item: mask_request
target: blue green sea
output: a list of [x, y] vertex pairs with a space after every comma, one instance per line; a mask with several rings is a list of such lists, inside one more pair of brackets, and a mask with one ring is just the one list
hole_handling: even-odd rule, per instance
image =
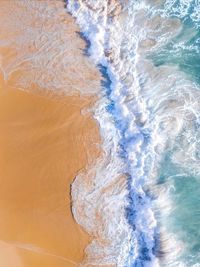
[[[103, 227], [98, 225], [100, 230], [99, 234], [104, 236], [109, 245], [98, 245], [94, 242], [89, 245], [88, 251], [99, 254], [99, 263], [110, 264], [119, 267], [147, 267], [151, 266], [172, 267], [200, 267], [200, 261], [200, 0], [158, 0], [96, 1], [88, 0], [81, 2], [74, 0], [69, 0], [68, 9], [75, 18], [81, 29], [83, 35], [88, 41], [87, 54], [90, 58], [99, 68], [102, 75], [102, 94], [95, 115], [100, 126], [103, 142], [103, 149], [108, 159], [100, 164], [100, 170], [95, 178], [97, 192], [101, 185], [101, 180], [108, 184], [112, 179], [113, 188], [105, 198], [107, 202], [94, 202], [94, 210], [100, 207], [106, 212], [102, 215]], [[126, 177], [126, 186], [119, 187], [118, 180], [119, 175]], [[80, 219], [77, 221], [85, 227], [86, 223]]]
[[[197, 108], [192, 111], [196, 115], [187, 119], [192, 121], [176, 137], [174, 143], [162, 154], [162, 159], [157, 178], [158, 184], [167, 185], [169, 189], [168, 196], [171, 206], [169, 211], [164, 217], [162, 224], [166, 226], [167, 230], [182, 244], [183, 248], [181, 253], [177, 254], [176, 258], [169, 262], [169, 266], [200, 266], [200, 171], [200, 134], [199, 136], [200, 127], [199, 120], [200, 116], [198, 107], [200, 106], [199, 97], [199, 93], [196, 93]], [[179, 19], [181, 23], [181, 30], [167, 42], [156, 51], [149, 56], [156, 67], [163, 66], [175, 67], [181, 72], [183, 72], [184, 79], [189, 80], [196, 90], [200, 90], [200, 1], [183, 1], [166, 1], [160, 8], [160, 12], [165, 17], [175, 19]], [[186, 96], [185, 103], [190, 96], [190, 90]], [[177, 93], [177, 98], [180, 96]], [[194, 108], [191, 105], [191, 110]]]

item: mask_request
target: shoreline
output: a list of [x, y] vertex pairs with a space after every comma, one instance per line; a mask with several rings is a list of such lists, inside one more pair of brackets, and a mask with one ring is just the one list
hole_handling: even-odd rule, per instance
[[[25, 266], [31, 266], [31, 258], [29, 250], [29, 246], [33, 247], [33, 253], [41, 253], [40, 261], [44, 257], [51, 258], [50, 254], [55, 255], [54, 258], [72, 258], [72, 261], [79, 262], [83, 261], [84, 249], [90, 241], [90, 237], [84, 231], [74, 220], [71, 210], [70, 186], [75, 176], [87, 166], [99, 155], [99, 149], [97, 145], [99, 141], [98, 130], [96, 123], [90, 114], [84, 116], [80, 114], [81, 104], [83, 108], [87, 106], [89, 100], [78, 99], [77, 97], [68, 97], [64, 100], [60, 101], [46, 98], [20, 91], [8, 89], [6, 93], [1, 94], [0, 100], [1, 104], [0, 112], [1, 128], [0, 143], [2, 150], [0, 157], [0, 165], [2, 166], [0, 170], [2, 186], [0, 190], [1, 196], [0, 214], [1, 212], [0, 231], [1, 240], [10, 243], [16, 243], [17, 249], [25, 262]], [[38, 261], [37, 266], [40, 266]]]
[[[25, 7], [25, 2], [14, 2], [11, 9], [9, 1], [2, 1], [2, 27], [0, 31], [1, 38], [5, 41], [5, 45], [0, 48], [1, 63], [0, 86], [0, 144], [1, 148], [0, 159], [0, 181], [1, 185], [0, 192], [1, 197], [0, 206], [0, 245], [1, 249], [0, 256], [2, 262], [10, 267], [66, 267], [66, 259], [68, 267], [79, 266], [84, 257], [84, 250], [92, 238], [75, 221], [71, 212], [70, 186], [75, 176], [92, 164], [100, 156], [100, 135], [97, 123], [90, 111], [100, 87], [100, 73], [83, 53], [86, 44], [77, 34], [78, 29], [73, 18], [66, 12], [63, 1], [53, 2], [44, 0], [39, 3], [33, 2]], [[37, 31], [39, 25], [43, 25], [42, 33]], [[57, 28], [50, 29], [55, 23]], [[50, 31], [48, 38], [44, 37]], [[49, 14], [54, 14], [53, 18]], [[60, 32], [56, 32], [59, 28]]]

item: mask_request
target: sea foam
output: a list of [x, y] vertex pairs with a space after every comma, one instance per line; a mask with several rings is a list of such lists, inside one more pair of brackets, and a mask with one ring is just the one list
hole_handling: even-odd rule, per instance
[[[188, 135], [193, 133], [199, 116], [199, 109], [198, 100], [200, 95], [198, 87], [175, 65], [155, 66], [149, 56], [166, 44], [181, 32], [182, 24], [178, 18], [171, 18], [162, 12], [160, 1], [126, 1], [125, 3], [116, 1], [81, 1], [69, 0], [67, 6], [69, 11], [76, 19], [84, 35], [90, 42], [90, 46], [87, 52], [91, 58], [99, 67], [103, 74], [102, 83], [104, 89], [94, 111], [95, 117], [99, 123], [103, 142], [102, 147], [104, 152], [102, 157], [93, 168], [89, 170], [87, 175], [79, 175], [75, 180], [72, 186], [73, 211], [75, 218], [94, 239], [86, 249], [86, 258], [83, 265], [92, 264], [112, 264], [119, 267], [140, 266], [185, 266], [178, 257], [184, 250], [184, 246], [172, 232], [166, 226], [165, 213], [171, 214], [173, 207], [170, 196], [170, 189], [173, 185], [161, 184], [157, 183], [158, 171], [165, 150], [169, 150], [177, 144], [185, 146], [184, 152], [178, 149], [179, 156], [174, 153], [174, 159], [177, 165], [188, 162], [195, 165], [197, 161], [187, 160], [185, 155], [191, 155], [190, 150], [197, 148], [188, 141], [187, 131], [189, 131]], [[177, 142], [177, 138], [182, 139]]]

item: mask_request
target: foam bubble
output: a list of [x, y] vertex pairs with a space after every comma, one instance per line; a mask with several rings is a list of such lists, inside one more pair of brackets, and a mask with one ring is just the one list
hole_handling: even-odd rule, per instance
[[[94, 168], [88, 184], [81, 177], [77, 177], [73, 185], [72, 193], [74, 204], [73, 212], [77, 221], [95, 238], [86, 250], [88, 262], [94, 264], [114, 264], [118, 266], [156, 266], [166, 264], [179, 264], [173, 266], [184, 266], [182, 262], [175, 259], [181, 254], [182, 249], [173, 250], [179, 242], [174, 234], [172, 243], [172, 234], [166, 230], [161, 230], [162, 225], [166, 225], [166, 214], [170, 214], [173, 206], [169, 193], [173, 188], [173, 184], [157, 185], [157, 173], [164, 151], [173, 147], [179, 137], [189, 155], [192, 151], [190, 145], [186, 146], [186, 141], [188, 137], [185, 133], [186, 129], [190, 129], [190, 137], [197, 127], [196, 121], [199, 116], [199, 108], [198, 101], [200, 94], [197, 88], [178, 67], [170, 65], [155, 66], [146, 56], [168, 42], [182, 30], [180, 19], [171, 19], [163, 15], [160, 8], [160, 3], [145, 1], [127, 1], [121, 5], [121, 13], [114, 16], [109, 14], [109, 5], [107, 1], [83, 1], [78, 9], [76, 5], [77, 1], [70, 0], [68, 6], [69, 11], [75, 16], [82, 30], [91, 43], [89, 50], [90, 57], [98, 64], [102, 66], [104, 78], [108, 80], [104, 82], [105, 95], [97, 105], [95, 116], [99, 122], [103, 140], [103, 149], [105, 153], [105, 158], [101, 159]], [[159, 239], [160, 254], [156, 252], [156, 243]], [[182, 157], [176, 154], [176, 160], [183, 164]], [[113, 1], [112, 8], [120, 6], [117, 1]], [[120, 177], [124, 177], [123, 186], [119, 186]], [[166, 257], [161, 260], [161, 254], [166, 252]], [[184, 155], [184, 164], [189, 162]], [[99, 214], [98, 220], [95, 214]], [[89, 203], [87, 207], [84, 203]]]

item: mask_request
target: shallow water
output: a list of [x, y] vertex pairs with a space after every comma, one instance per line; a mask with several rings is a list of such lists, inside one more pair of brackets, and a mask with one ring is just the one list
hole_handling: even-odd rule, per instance
[[[198, 207], [199, 193], [199, 99], [200, 95], [199, 80], [199, 1], [180, 1], [115, 1], [83, 1], [69, 0], [68, 9], [76, 19], [84, 35], [90, 42], [88, 53], [93, 61], [99, 66], [104, 76], [104, 97], [97, 108], [96, 117], [100, 124], [101, 133], [104, 139], [103, 148], [107, 157], [106, 161], [102, 161], [95, 167], [99, 170], [93, 177], [95, 195], [87, 212], [87, 218], [82, 214], [78, 212], [78, 206], [74, 206], [75, 219], [95, 238], [86, 250], [87, 256], [87, 262], [94, 264], [107, 263], [122, 267], [129, 266], [199, 266], [199, 226], [198, 219], [199, 211]], [[102, 201], [101, 197], [97, 198], [103, 187], [102, 176], [105, 184], [114, 183], [106, 195], [107, 201]], [[126, 177], [126, 186], [118, 186], [118, 178], [120, 174]], [[98, 210], [102, 210], [101, 220], [96, 221], [93, 227], [94, 214]], [[82, 187], [86, 192], [79, 198], [85, 201], [90, 191], [87, 187]], [[80, 180], [75, 180], [73, 198], [77, 197], [76, 187], [80, 186]], [[99, 236], [104, 238], [104, 242], [99, 243]], [[106, 203], [112, 203], [105, 208]]]
[[[1, 205], [0, 235], [2, 251], [2, 263], [12, 266], [13, 262], [20, 267], [53, 266], [158, 267], [200, 267], [199, 198], [200, 168], [199, 163], [200, 88], [199, 65], [200, 1], [188, 0], [129, 0], [125, 1], [89, 0], [68, 0], [65, 9], [63, 1], [9, 1], [3, 0], [0, 12], [1, 17], [0, 42], [1, 68], [0, 111], [1, 131], [0, 140], [2, 151], [0, 156], [1, 188]], [[101, 143], [96, 123], [91, 118], [91, 111], [98, 124], [102, 140]], [[13, 256], [13, 261], [8, 257], [9, 253]], [[74, 18], [67, 14], [68, 10]]]

